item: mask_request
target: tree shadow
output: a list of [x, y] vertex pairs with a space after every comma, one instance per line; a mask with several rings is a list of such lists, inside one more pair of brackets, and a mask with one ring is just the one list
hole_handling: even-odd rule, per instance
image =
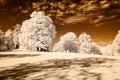
[[87, 58], [81, 59], [75, 58], [77, 59], [53, 59], [40, 62], [35, 64], [36, 63], [32, 64], [30, 63], [22, 64], [18, 65], [20, 66], [15, 66], [15, 67], [11, 69], [1, 70], [0, 73], [0, 80], [47, 80], [45, 79], [49, 80], [49, 78], [53, 78], [50, 80], [72, 80], [74, 79], [72, 79], [70, 75], [74, 75], [78, 77], [74, 77], [75, 79], [73, 80], [88, 80], [88, 79], [91, 80], [101, 80], [101, 74], [97, 73], [93, 73], [89, 72], [89, 69], [94, 65], [98, 65], [102, 63], [105, 63], [107, 61], [113, 61], [113, 59], [99, 58]]
[[3, 58], [17, 58], [28, 57], [32, 57], [42, 55], [40, 54], [0, 54], [0, 59]]

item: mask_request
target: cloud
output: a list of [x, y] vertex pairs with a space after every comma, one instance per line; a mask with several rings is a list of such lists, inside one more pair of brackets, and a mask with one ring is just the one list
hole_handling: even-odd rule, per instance
[[69, 17], [63, 20], [65, 24], [66, 22], [67, 24], [70, 23], [75, 23], [84, 22], [88, 21], [88, 17], [84, 15], [80, 14], [82, 15], [78, 15], [70, 17]]
[[[7, 11], [9, 12], [9, 11], [13, 13], [17, 13], [14, 15], [20, 15], [16, 17], [18, 18], [21, 17], [29, 17], [29, 14], [35, 10], [39, 11], [43, 11], [44, 13], [50, 17], [55, 21], [57, 22], [57, 21], [61, 22], [59, 21], [66, 23], [70, 23], [70, 24], [72, 23], [85, 22], [95, 25], [98, 23], [98, 24], [103, 23], [107, 21], [111, 21], [109, 20], [113, 19], [117, 21], [119, 21], [119, 18], [115, 16], [120, 16], [120, 8], [119, 10], [120, 6], [120, 2], [116, 0], [111, 1], [113, 2], [106, 0], [90, 0], [92, 1], [86, 0], [82, 0], [78, 1], [74, 0], [71, 0], [67, 1], [69, 0], [54, 1], [48, 0], [50, 1], [46, 0], [34, 1], [29, 2], [26, 0], [23, 1], [19, 4], [19, 0], [0, 0], [0, 3], [8, 2], [9, 3], [10, 1], [14, 1], [14, 3], [18, 3], [17, 5], [12, 3], [12, 2], [8, 5], [11, 5]], [[0, 9], [0, 11], [1, 13], [3, 9]]]
[[100, 8], [105, 9], [111, 6], [109, 5], [111, 4], [107, 3], [103, 5], [101, 5], [103, 6]]
[[95, 26], [93, 27], [99, 27], [104, 25], [104, 23], [98, 23], [93, 25]]

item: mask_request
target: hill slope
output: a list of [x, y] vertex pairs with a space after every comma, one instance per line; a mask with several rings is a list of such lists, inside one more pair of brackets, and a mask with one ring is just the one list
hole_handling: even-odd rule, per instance
[[69, 53], [48, 53], [30, 52], [1, 52], [0, 55], [0, 79], [3, 80], [118, 80], [120, 79], [119, 74], [120, 76], [120, 61], [119, 56], [117, 57], [118, 56], [111, 57], [113, 56], [92, 55], [85, 54]]

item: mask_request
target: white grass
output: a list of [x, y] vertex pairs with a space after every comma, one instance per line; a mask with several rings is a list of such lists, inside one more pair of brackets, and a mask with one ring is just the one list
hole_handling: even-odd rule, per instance
[[[0, 55], [13, 55], [13, 54], [17, 56], [23, 55], [27, 55], [29, 56], [18, 57], [4, 57], [0, 58], [0, 71], [2, 71], [9, 69], [9, 70], [16, 69], [17, 69], [16, 67], [21, 65], [22, 64], [31, 64], [31, 66], [34, 66], [37, 64], [39, 64], [40, 68], [36, 68], [39, 70], [36, 72], [31, 72], [26, 74], [27, 76], [22, 80], [31, 80], [40, 77], [42, 78], [37, 80], [66, 80], [64, 79], [73, 80], [84, 80], [82, 79], [87, 78], [87, 80], [99, 80], [98, 77], [100, 77], [100, 80], [115, 80], [120, 79], [119, 74], [120, 76], [120, 60], [119, 56], [109, 56], [97, 55], [89, 54], [91, 55], [86, 54], [72, 53], [66, 53], [44, 52], [27, 52], [21, 51], [23, 52], [1, 52]], [[104, 58], [106, 62], [100, 63], [91, 63], [90, 62], [90, 66], [86, 67], [81, 67], [81, 63], [81, 62], [83, 62], [82, 64], [86, 63], [84, 60], [84, 59], [88, 59], [86, 58], [91, 58], [95, 61], [96, 59], [94, 58], [103, 59], [104, 62]], [[75, 63], [74, 59], [80, 59], [80, 63], [78, 60], [75, 65], [70, 63], [70, 64], [63, 61], [62, 63], [60, 60], [67, 60], [71, 62], [73, 59], [73, 63]], [[41, 71], [42, 66], [52, 66], [54, 67], [48, 68], [46, 67], [42, 69], [44, 71]], [[59, 66], [60, 63], [61, 64], [65, 67], [58, 68], [60, 67], [53, 68], [56, 66]], [[53, 64], [58, 60], [59, 65], [55, 64], [57, 65]], [[48, 60], [53, 60], [53, 63], [51, 62], [45, 61]], [[29, 70], [29, 67], [26, 67], [25, 69], [26, 71]], [[92, 73], [96, 74], [94, 77]], [[14, 77], [10, 79], [17, 79]], [[111, 59], [110, 61], [105, 59]], [[31, 69], [30, 70], [35, 69], [34, 67]], [[31, 55], [37, 55], [35, 56], [30, 56]], [[46, 74], [48, 76], [43, 76]], [[88, 62], [87, 62], [89, 65], [89, 59]], [[23, 70], [24, 65], [23, 67], [21, 67]], [[100, 76], [97, 75], [98, 74], [100, 74]], [[23, 74], [25, 74], [24, 71]], [[68, 68], [63, 68], [66, 67]], [[63, 78], [58, 78], [61, 77]], [[1, 72], [0, 73], [1, 76]], [[3, 75], [5, 75], [4, 73]], [[20, 77], [19, 75], [18, 77]], [[55, 62], [54, 61], [55, 59]], [[70, 66], [67, 66], [68, 65]], [[19, 74], [19, 71], [18, 72]], [[84, 72], [85, 71], [87, 72]], [[81, 75], [82, 74], [84, 75]]]

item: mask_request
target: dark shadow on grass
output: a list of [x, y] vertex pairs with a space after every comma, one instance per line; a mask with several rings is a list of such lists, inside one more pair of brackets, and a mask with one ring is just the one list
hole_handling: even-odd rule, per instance
[[0, 54], [0, 59], [3, 58], [17, 58], [28, 57], [32, 57], [42, 55], [40, 54]]
[[[68, 76], [66, 71], [66, 73], [62, 73], [65, 75], [62, 75], [58, 73], [57, 74], [57, 70], [62, 70], [60, 71], [68, 70], [68, 71], [72, 69], [69, 67], [74, 66], [79, 66], [79, 68], [84, 68], [84, 69], [80, 69], [79, 72], [78, 76], [86, 76], [82, 79], [74, 79], [77, 80], [86, 80], [90, 78], [96, 78], [93, 80], [101, 80], [101, 74], [96, 73], [92, 73], [87, 70], [89, 69], [85, 69], [90, 67], [97, 64], [98, 65], [102, 63], [105, 63], [107, 61], [113, 61], [113, 59], [99, 58], [86, 58], [82, 59], [58, 59], [48, 60], [41, 62], [40, 62], [36, 64], [29, 64], [31, 63], [25, 64], [20, 64], [19, 66], [13, 67], [15, 68], [0, 71], [0, 80], [23, 80], [27, 77], [32, 74], [37, 74], [35, 73], [40, 72], [38, 73], [42, 75], [39, 75], [31, 79], [32, 80], [44, 80], [50, 77], [50, 76], [58, 78], [55, 80], [71, 80], [73, 79], [68, 79], [67, 76]], [[73, 70], [76, 67], [72, 67]], [[44, 72], [44, 74], [42, 74], [40, 73]], [[72, 72], [71, 74], [73, 74]]]

